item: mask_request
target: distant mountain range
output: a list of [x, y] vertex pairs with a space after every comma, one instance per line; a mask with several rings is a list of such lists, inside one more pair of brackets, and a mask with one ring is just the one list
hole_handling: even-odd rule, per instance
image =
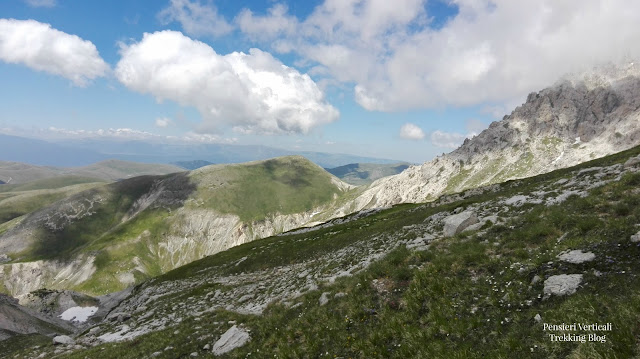
[[322, 167], [331, 168], [353, 163], [363, 162], [372, 163], [394, 163], [398, 160], [384, 159], [344, 154], [302, 151], [293, 151], [258, 145], [196, 144], [177, 144], [155, 143], [138, 140], [86, 139], [67, 140], [59, 143], [8, 135], [0, 134], [0, 160], [26, 163], [45, 166], [70, 167], [83, 166], [109, 159], [115, 159], [146, 163], [170, 163], [200, 160], [218, 164], [247, 162], [291, 155], [301, 155]]
[[[46, 179], [57, 178], [61, 184], [70, 184], [74, 181], [113, 181], [143, 175], [154, 175], [185, 171], [184, 169], [175, 165], [138, 163], [118, 160], [103, 160], [103, 161], [80, 167], [66, 167], [40, 166], [23, 163], [14, 162], [0, 161], [0, 180], [9, 185], [15, 185], [29, 182], [40, 181], [41, 188], [53, 188], [48, 185], [49, 181], [41, 182]], [[59, 180], [62, 177], [66, 177], [68, 181]], [[34, 189], [33, 185], [28, 189]]]
[[367, 163], [354, 163], [332, 168], [325, 168], [328, 172], [339, 178], [347, 183], [358, 186], [370, 184], [376, 180], [385, 177], [398, 174], [409, 167], [410, 164], [403, 162], [398, 163], [385, 164]]

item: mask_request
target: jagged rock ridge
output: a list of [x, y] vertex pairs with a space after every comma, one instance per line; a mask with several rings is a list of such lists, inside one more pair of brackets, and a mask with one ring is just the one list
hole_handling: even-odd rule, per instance
[[443, 194], [459, 192], [466, 189], [513, 179], [528, 177], [577, 164], [630, 148], [640, 143], [640, 66], [631, 63], [623, 67], [607, 67], [591, 73], [567, 77], [552, 87], [530, 94], [525, 103], [501, 120], [493, 123], [476, 137], [466, 140], [458, 149], [418, 166], [413, 166], [398, 175], [387, 177], [376, 181], [348, 206], [356, 210], [365, 208], [382, 207], [399, 203], [431, 201]]

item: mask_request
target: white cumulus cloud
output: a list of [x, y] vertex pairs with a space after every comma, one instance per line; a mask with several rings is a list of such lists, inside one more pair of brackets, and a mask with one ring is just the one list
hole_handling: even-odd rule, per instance
[[271, 39], [281, 34], [292, 35], [295, 31], [297, 27], [297, 18], [286, 14], [288, 10], [285, 4], [277, 4], [268, 10], [268, 15], [264, 16], [257, 16], [249, 9], [243, 9], [238, 15], [235, 20], [242, 32], [255, 39]]
[[165, 128], [172, 124], [172, 120], [169, 118], [165, 117], [155, 118], [155, 124], [156, 126], [161, 128]]
[[104, 76], [109, 71], [109, 67], [100, 56], [94, 44], [75, 35], [68, 34], [52, 28], [51, 25], [30, 20], [0, 19], [0, 60], [8, 63], [21, 64], [38, 71], [42, 71], [64, 77], [70, 80], [77, 86], [85, 86], [93, 79]]
[[217, 8], [211, 3], [207, 5], [203, 4], [199, 1], [181, 0], [171, 0], [169, 6], [158, 13], [158, 19], [165, 25], [175, 21], [180, 23], [184, 31], [188, 34], [194, 36], [205, 36], [218, 37], [227, 34], [233, 30], [233, 26], [222, 16], [218, 12]]
[[115, 70], [116, 78], [131, 90], [155, 96], [159, 101], [172, 100], [182, 105], [195, 107], [202, 116], [203, 122], [199, 129], [202, 132], [215, 132], [222, 125], [226, 125], [241, 133], [306, 133], [316, 126], [332, 122], [338, 118], [339, 112], [325, 101], [323, 93], [309, 76], [283, 64], [268, 53], [252, 48], [249, 53], [235, 52], [225, 55], [218, 54], [209, 45], [189, 38], [176, 31], [162, 31], [151, 34], [145, 33], [141, 42], [121, 46], [121, 58]]
[[[620, 0], [584, 0], [579, 2], [563, 0], [520, 1], [506, 0], [452, 0], [447, 3], [458, 8], [458, 14], [436, 29], [428, 26], [432, 14], [427, 13], [425, 0], [324, 0], [308, 17], [298, 19], [282, 11], [272, 11], [261, 16], [253, 15], [252, 19], [268, 24], [278, 19], [286, 19], [288, 31], [265, 31], [260, 39], [277, 51], [294, 52], [338, 81], [353, 86], [355, 99], [364, 109], [386, 111], [456, 106], [465, 106], [490, 103], [499, 106], [523, 99], [527, 93], [549, 86], [565, 73], [585, 71], [607, 62], [617, 63], [640, 58], [640, 2]], [[255, 38], [252, 27], [240, 26], [249, 38]]]
[[425, 134], [423, 130], [419, 127], [414, 124], [410, 123], [406, 123], [401, 127], [400, 132], [400, 137], [405, 139], [416, 140], [420, 140], [424, 138]]
[[432, 132], [430, 138], [433, 145], [437, 147], [445, 148], [450, 149], [454, 149], [458, 147], [463, 143], [464, 139], [468, 137], [462, 134], [453, 132], [445, 132], [438, 130]]

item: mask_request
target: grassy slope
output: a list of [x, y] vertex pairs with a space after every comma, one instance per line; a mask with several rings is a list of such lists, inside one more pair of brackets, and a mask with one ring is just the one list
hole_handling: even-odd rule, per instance
[[[485, 233], [470, 232], [434, 242], [428, 251], [413, 252], [400, 248], [359, 274], [341, 279], [302, 296], [296, 301], [302, 304], [294, 309], [272, 304], [262, 316], [247, 316], [220, 310], [178, 323], [175, 327], [144, 335], [131, 342], [103, 345], [66, 356], [72, 358], [135, 358], [159, 351], [159, 358], [185, 356], [194, 351], [203, 354], [202, 347], [221, 335], [229, 326], [227, 320], [239, 320], [252, 330], [252, 342], [224, 356], [229, 358], [262, 357], [425, 358], [521, 357], [542, 358], [577, 358], [630, 357], [638, 354], [640, 310], [640, 247], [628, 240], [640, 221], [640, 174], [635, 174], [590, 192], [586, 198], [572, 197], [558, 206], [525, 205], [526, 213], [511, 219], [504, 225], [490, 226]], [[552, 183], [569, 175], [570, 169], [564, 169], [525, 180], [508, 182], [497, 194], [489, 193], [437, 207], [402, 205], [353, 222], [305, 234], [270, 238], [240, 246], [174, 270], [154, 281], [161, 282], [197, 276], [200, 270], [235, 261], [251, 253], [253, 260], [223, 269], [231, 274], [297, 262], [385, 232], [403, 236], [405, 226], [421, 222], [431, 214], [490, 199], [497, 195], [506, 196], [528, 192], [541, 183]], [[550, 324], [581, 322], [613, 323], [613, 331], [606, 332], [606, 343], [552, 343], [540, 324], [532, 319], [537, 314]], [[542, 283], [530, 285], [532, 277], [585, 272], [584, 284], [575, 295], [541, 301]], [[595, 261], [577, 265], [557, 262], [556, 255], [568, 248], [590, 250], [598, 255]], [[622, 154], [596, 160], [581, 167], [609, 164], [639, 153], [639, 147]], [[324, 307], [317, 304], [322, 291], [347, 293]], [[205, 288], [195, 287], [170, 300], [174, 303], [203, 294]], [[371, 285], [375, 278], [385, 283], [387, 291], [381, 292]], [[171, 351], [163, 351], [169, 345], [175, 348]], [[298, 241], [312, 236], [312, 241]], [[563, 242], [557, 239], [567, 233]], [[262, 251], [251, 251], [260, 245]]]
[[104, 183], [94, 179], [80, 178], [76, 177], [72, 179], [68, 178], [63, 179], [59, 178], [42, 180], [20, 185], [4, 185], [15, 187], [7, 190], [0, 185], [0, 225], [13, 219], [35, 211], [45, 207], [59, 200], [100, 185]]
[[[53, 167], [43, 166], [39, 166], [16, 162], [0, 161], [0, 180], [7, 182], [10, 184], [18, 184], [36, 180], [48, 178], [56, 176], [60, 174], [60, 169]], [[11, 177], [11, 182], [8, 181]]]
[[4, 177], [14, 177], [13, 184], [6, 184], [0, 185], [0, 225], [13, 219], [45, 207], [57, 201], [112, 180], [145, 174], [157, 174], [183, 171], [179, 167], [171, 165], [149, 164], [112, 160], [108, 160], [87, 166], [69, 169], [39, 166], [10, 162], [0, 162], [0, 175]]
[[193, 173], [191, 178], [199, 184], [197, 196], [204, 201], [206, 207], [215, 209], [220, 212], [238, 215], [242, 221], [249, 222], [263, 219], [268, 214], [289, 214], [303, 212], [332, 200], [339, 192], [336, 186], [332, 184], [330, 175], [315, 164], [299, 156], [291, 156], [268, 160], [236, 165], [209, 166]]
[[59, 176], [59, 177], [40, 179], [20, 184], [9, 184], [0, 186], [0, 193], [12, 193], [38, 190], [53, 189], [57, 189], [78, 184], [104, 182], [106, 181], [91, 177], [71, 176]]
[[152, 176], [140, 176], [129, 180], [114, 183], [84, 192], [70, 198], [69, 201], [76, 201], [82, 204], [83, 198], [90, 198], [97, 193], [107, 199], [103, 202], [95, 205], [94, 214], [85, 217], [66, 226], [60, 230], [53, 231], [40, 228], [34, 229], [38, 232], [35, 243], [26, 253], [22, 253], [22, 261], [41, 259], [69, 258], [74, 254], [83, 250], [85, 246], [93, 242], [119, 226], [123, 218], [131, 209], [136, 200], [149, 191], [154, 181], [158, 177]]
[[[158, 244], [175, 227], [182, 227], [181, 218], [172, 214], [173, 210], [185, 203], [188, 208], [201, 208], [212, 209], [218, 212], [238, 215], [247, 224], [253, 221], [260, 221], [273, 214], [288, 214], [308, 211], [317, 206], [331, 202], [340, 192], [331, 182], [331, 176], [313, 163], [301, 157], [283, 157], [275, 159], [244, 164], [211, 166], [194, 172], [188, 176], [184, 173], [161, 176], [142, 176], [110, 184], [85, 193], [89, 196], [98, 193], [107, 200], [93, 207], [96, 213], [73, 223], [58, 231], [39, 230], [36, 241], [32, 247], [14, 258], [24, 261], [40, 259], [66, 259], [85, 253], [97, 254], [96, 263], [97, 271], [90, 280], [73, 289], [96, 295], [123, 289], [123, 285], [118, 279], [118, 274], [132, 269], [134, 257], [146, 266], [146, 273], [136, 271], [134, 275], [137, 281], [163, 273], [169, 265], [160, 262], [150, 249]], [[154, 206], [145, 210], [130, 220], [122, 221], [125, 216], [140, 197], [148, 193], [156, 180], [164, 180], [165, 187], [172, 199], [178, 201], [170, 205]], [[76, 199], [81, 203], [82, 193]]]

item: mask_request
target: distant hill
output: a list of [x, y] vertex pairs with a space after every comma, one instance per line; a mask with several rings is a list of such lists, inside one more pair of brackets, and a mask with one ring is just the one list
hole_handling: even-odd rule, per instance
[[[0, 191], [7, 191], [7, 185], [11, 186], [30, 182], [39, 181], [36, 188], [31, 187], [25, 189], [37, 189], [58, 188], [72, 184], [100, 181], [112, 181], [142, 175], [164, 174], [183, 171], [180, 167], [164, 164], [155, 164], [139, 163], [117, 160], [106, 160], [82, 167], [66, 168], [33, 165], [24, 163], [0, 161], [0, 179], [5, 183]], [[56, 180], [46, 181], [44, 180], [56, 178]], [[14, 190], [19, 187], [12, 187]]]
[[188, 170], [193, 170], [206, 166], [214, 164], [214, 163], [208, 161], [202, 160], [194, 160], [192, 161], [177, 161], [172, 163], [172, 164]]
[[[85, 191], [72, 193], [38, 210], [40, 200], [20, 200], [25, 205], [37, 206], [30, 214], [9, 212], [15, 207], [9, 207], [0, 222], [0, 252], [8, 255], [11, 261], [29, 262], [38, 268], [39, 277], [34, 282], [33, 272], [20, 264], [13, 271], [0, 267], [0, 290], [17, 295], [42, 287], [58, 289], [74, 288], [87, 293], [102, 294], [119, 290], [143, 279], [163, 273], [176, 267], [240, 244], [327, 219], [320, 213], [335, 206], [352, 187], [301, 156], [288, 156], [268, 160], [229, 165], [211, 165], [193, 171], [157, 176], [140, 176], [108, 184], [96, 185]], [[64, 275], [59, 275], [61, 265], [67, 268]], [[3, 277], [2, 273], [10, 273], [11, 277]]]
[[404, 163], [381, 164], [371, 163], [354, 163], [333, 168], [325, 169], [329, 172], [347, 183], [358, 186], [370, 184], [376, 180], [381, 178], [397, 174], [408, 168], [410, 164], [402, 162]]

